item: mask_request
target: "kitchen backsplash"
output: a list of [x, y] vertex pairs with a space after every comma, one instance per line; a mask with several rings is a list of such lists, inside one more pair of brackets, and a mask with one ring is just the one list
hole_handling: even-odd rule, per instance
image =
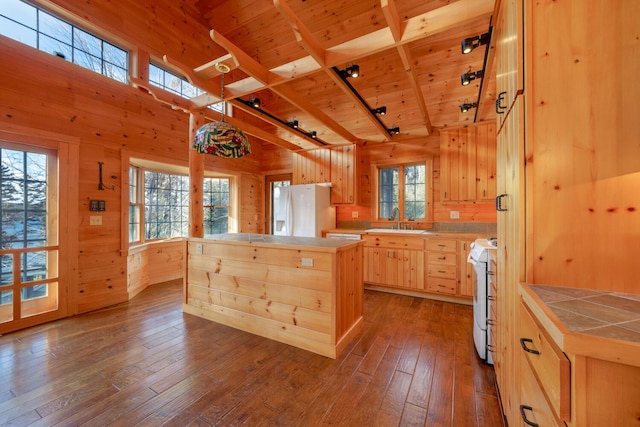
[[[497, 223], [458, 222], [435, 222], [433, 228], [430, 228], [429, 231], [449, 232], [472, 233], [497, 233]], [[371, 223], [368, 221], [338, 221], [338, 228], [342, 229], [363, 230], [371, 228]]]

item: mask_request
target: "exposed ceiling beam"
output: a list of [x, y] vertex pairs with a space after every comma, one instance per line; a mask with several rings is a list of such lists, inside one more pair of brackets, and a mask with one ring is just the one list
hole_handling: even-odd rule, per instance
[[[412, 66], [413, 60], [410, 50], [406, 44], [397, 45], [397, 49], [405, 70], [411, 87], [417, 102], [422, 118], [424, 124], [428, 134], [432, 133], [431, 123], [421, 87], [419, 85], [416, 73]], [[395, 0], [381, 0], [381, 7], [390, 30], [396, 42], [402, 40], [402, 36], [405, 28], [405, 23], [401, 21], [396, 7]]]
[[[233, 117], [226, 116], [225, 121], [240, 129], [245, 133], [286, 149], [293, 151], [297, 151], [303, 149], [303, 147], [296, 145], [276, 136], [273, 134], [265, 130]], [[211, 120], [216, 120], [211, 118], [205, 114], [205, 117]]]
[[[318, 63], [322, 65], [325, 61], [326, 51], [322, 48], [317, 40], [307, 28], [297, 17], [294, 13], [283, 0], [273, 0], [275, 6], [285, 18], [291, 24], [297, 40]], [[334, 72], [332, 68], [324, 67], [324, 70], [332, 80], [355, 104], [386, 140], [389, 140], [389, 133], [377, 118], [373, 116], [368, 106], [364, 104], [362, 98], [357, 96], [349, 86], [345, 83], [343, 79]]]

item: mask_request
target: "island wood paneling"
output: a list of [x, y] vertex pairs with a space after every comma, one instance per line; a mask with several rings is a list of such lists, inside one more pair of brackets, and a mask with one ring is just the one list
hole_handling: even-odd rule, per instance
[[[185, 312], [334, 358], [340, 353], [362, 325], [363, 295], [362, 244], [357, 243], [334, 249], [306, 246], [223, 240], [189, 239], [185, 303], [183, 308]], [[301, 264], [304, 258], [312, 261], [310, 266]]]

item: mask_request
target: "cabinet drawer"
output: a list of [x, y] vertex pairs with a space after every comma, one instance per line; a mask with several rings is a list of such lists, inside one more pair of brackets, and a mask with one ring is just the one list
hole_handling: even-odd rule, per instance
[[430, 251], [452, 252], [456, 252], [457, 248], [457, 244], [456, 240], [442, 239], [435, 239], [427, 239], [426, 245], [426, 249]]
[[530, 364], [540, 382], [552, 408], [561, 420], [570, 420], [570, 363], [564, 354], [546, 334], [533, 317], [526, 305], [522, 302], [520, 318], [521, 322], [520, 331], [520, 340], [524, 357]]
[[433, 292], [455, 295], [456, 293], [456, 279], [450, 279], [440, 278], [428, 277], [427, 290]]
[[424, 239], [419, 237], [395, 236], [368, 235], [364, 237], [365, 241], [365, 246], [372, 247], [378, 247], [395, 248], [408, 249], [423, 250]]
[[430, 263], [428, 267], [428, 277], [437, 277], [451, 279], [456, 279], [457, 269], [455, 265], [440, 264], [436, 264]]
[[549, 405], [526, 357], [522, 355], [520, 363], [520, 376], [521, 380], [520, 389], [520, 419], [518, 425], [524, 426], [529, 425], [526, 421], [542, 426], [560, 426], [565, 424], [559, 422], [554, 415], [553, 409]]
[[456, 253], [440, 252], [428, 252], [427, 261], [429, 265], [434, 264], [442, 264], [456, 266], [457, 262], [457, 258]]

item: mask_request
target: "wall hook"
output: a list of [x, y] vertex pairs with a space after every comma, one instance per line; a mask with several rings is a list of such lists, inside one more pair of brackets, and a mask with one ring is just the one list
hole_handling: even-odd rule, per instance
[[102, 170], [103, 162], [98, 162], [99, 166], [99, 179], [98, 190], [102, 190], [107, 189], [115, 190], [115, 185], [110, 186], [110, 187], [104, 184], [103, 181], [103, 174], [102, 176], [103, 171]]

